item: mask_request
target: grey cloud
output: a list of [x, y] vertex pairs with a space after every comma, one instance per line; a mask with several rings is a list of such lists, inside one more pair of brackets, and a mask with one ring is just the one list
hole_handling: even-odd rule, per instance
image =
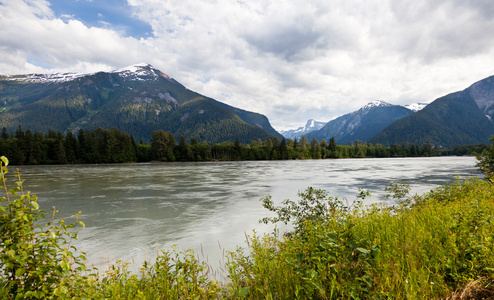
[[383, 38], [391, 46], [395, 46], [396, 50], [411, 58], [417, 58], [425, 62], [430, 63], [439, 59], [471, 56], [491, 50], [494, 39], [494, 35], [490, 29], [494, 26], [492, 15], [494, 11], [494, 1], [417, 1], [413, 2], [399, 1], [392, 2], [392, 10], [396, 27], [386, 31], [389, 35]]
[[[494, 1], [488, 0], [471, 0], [467, 1], [461, 0], [452, 0], [454, 1], [449, 1], [450, 5], [458, 10], [470, 11], [474, 11], [477, 17], [483, 18], [487, 20], [491, 20], [494, 14]], [[444, 2], [447, 3], [449, 2]]]
[[321, 55], [328, 50], [341, 49], [348, 49], [358, 45], [357, 41], [360, 33], [355, 31], [351, 18], [341, 15], [336, 11], [317, 11], [310, 10], [292, 13], [287, 13], [287, 15], [265, 16], [259, 21], [247, 23], [238, 33], [248, 44], [256, 49], [261, 54], [266, 53], [281, 57], [289, 62], [296, 62], [306, 60], [310, 60], [316, 55]]
[[277, 55], [282, 55], [288, 62], [308, 48], [322, 49], [327, 43], [326, 36], [321, 32], [313, 28], [310, 24], [306, 26], [297, 26], [297, 24], [280, 24], [275, 27], [270, 27], [258, 26], [245, 35], [245, 40], [261, 52], [268, 52]]

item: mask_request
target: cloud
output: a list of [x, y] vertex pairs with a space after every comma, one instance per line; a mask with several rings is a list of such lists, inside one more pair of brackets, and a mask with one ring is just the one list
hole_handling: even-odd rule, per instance
[[152, 29], [152, 35], [144, 38], [125, 37], [124, 30], [114, 26], [105, 19], [98, 25], [89, 26], [83, 19], [76, 20], [72, 15], [56, 18], [47, 0], [5, 0], [0, 6], [0, 63], [1, 73], [20, 73], [49, 67], [53, 70], [71, 70], [75, 71], [118, 68], [138, 62], [149, 62], [191, 89], [231, 105], [265, 114], [277, 130], [301, 127], [310, 118], [326, 121], [356, 109], [373, 100], [380, 99], [396, 104], [407, 104], [413, 102], [429, 102], [445, 94], [465, 88], [473, 82], [494, 74], [494, 35], [489, 29], [493, 27], [494, 2], [487, 0], [462, 1], [458, 0], [378, 0], [374, 1], [342, 0], [327, 1], [313, 0], [303, 2], [288, 0], [271, 1], [259, 0], [244, 1], [218, 0], [199, 1], [177, 0], [127, 0], [130, 16], [148, 24]]
[[[31, 71], [32, 67], [25, 64], [29, 57], [34, 57], [45, 65], [49, 65], [54, 69], [63, 69], [70, 70], [78, 65], [88, 66], [92, 65], [99, 66], [105, 65], [107, 69], [114, 66], [121, 66], [124, 61], [130, 62], [143, 60], [141, 52], [145, 46], [145, 41], [121, 37], [116, 31], [95, 27], [88, 27], [78, 20], [68, 19], [67, 21], [55, 18], [49, 8], [49, 3], [45, 1], [16, 1], [8, 0], [0, 8], [0, 25], [3, 29], [0, 33], [0, 40], [3, 55], [0, 61], [11, 67], [5, 68], [7, 72], [15, 71], [20, 72]], [[9, 58], [5, 54], [14, 55], [16, 59]]]
[[[402, 1], [392, 2], [391, 11], [394, 15], [393, 23], [398, 25], [390, 31], [391, 39], [387, 39], [397, 52], [403, 53], [409, 57], [414, 57], [429, 63], [446, 58], [467, 57], [487, 51], [492, 48], [494, 36], [486, 32], [486, 28], [493, 27], [494, 21], [491, 15], [486, 14], [486, 12], [494, 13], [494, 3], [490, 1], [418, 1], [414, 2]], [[401, 33], [401, 39], [397, 38]]]

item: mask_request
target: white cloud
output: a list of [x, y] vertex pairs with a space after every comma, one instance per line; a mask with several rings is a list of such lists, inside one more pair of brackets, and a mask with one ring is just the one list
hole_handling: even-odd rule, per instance
[[46, 1], [38, 0], [23, 1], [6, 0], [0, 6], [0, 39], [0, 73], [20, 73], [33, 70], [40, 71], [40, 62], [56, 70], [70, 70], [74, 71], [117, 68], [144, 61], [152, 64], [191, 89], [231, 105], [265, 114], [277, 129], [295, 128], [304, 124], [307, 119], [313, 118], [326, 121], [360, 107], [369, 101], [380, 99], [397, 104], [430, 101], [447, 93], [465, 88], [473, 82], [494, 74], [494, 34], [488, 29], [493, 27], [494, 2], [487, 0], [464, 1], [388, 0], [367, 1], [349, 0], [271, 1], [257, 0], [245, 1], [217, 0], [199, 1], [177, 0], [127, 0], [136, 17], [150, 24], [153, 30], [153, 36], [145, 39], [126, 38], [107, 24], [102, 24], [100, 28], [90, 27], [68, 16], [57, 20]]

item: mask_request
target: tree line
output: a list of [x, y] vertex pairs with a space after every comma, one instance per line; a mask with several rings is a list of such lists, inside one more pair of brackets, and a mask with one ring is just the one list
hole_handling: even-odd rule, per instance
[[149, 144], [141, 141], [137, 144], [132, 136], [115, 128], [108, 130], [100, 128], [93, 130], [79, 130], [76, 134], [68, 131], [64, 134], [60, 132], [48, 131], [48, 133], [25, 131], [19, 126], [15, 133], [8, 133], [4, 127], [0, 136], [0, 153], [10, 158], [12, 164], [20, 165], [27, 164], [66, 164], [111, 163], [165, 161], [202, 161], [225, 160], [280, 160], [303, 159], [407, 157], [415, 157], [449, 155], [463, 155], [475, 152], [480, 153], [488, 145], [479, 145], [463, 146], [450, 149], [437, 149], [427, 142], [422, 145], [395, 144], [389, 147], [378, 144], [374, 145], [357, 141], [348, 145], [337, 145], [334, 138], [320, 141], [313, 137], [310, 142], [305, 135], [298, 139], [281, 139], [273, 137], [263, 141], [259, 139], [247, 145], [240, 143], [238, 139], [233, 142], [224, 142], [215, 144], [204, 142], [200, 142], [195, 138], [188, 140], [182, 135], [177, 139], [169, 132], [158, 130], [152, 132]]

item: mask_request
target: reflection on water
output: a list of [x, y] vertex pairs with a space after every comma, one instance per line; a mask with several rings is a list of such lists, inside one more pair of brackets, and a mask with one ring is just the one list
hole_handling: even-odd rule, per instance
[[86, 223], [86, 229], [80, 231], [77, 247], [87, 252], [89, 260], [99, 267], [100, 261], [119, 259], [140, 264], [145, 258], [154, 259], [157, 249], [169, 249], [171, 245], [178, 244], [181, 249], [191, 248], [200, 253], [201, 246], [211, 265], [216, 266], [222, 255], [217, 242], [229, 251], [244, 244], [245, 232], [270, 232], [273, 228], [257, 221], [268, 214], [258, 201], [261, 197], [272, 195], [274, 201], [278, 203], [287, 198], [296, 199], [297, 192], [309, 186], [328, 190], [331, 195], [354, 200], [360, 187], [371, 190], [373, 195], [367, 202], [388, 201], [383, 198], [384, 189], [390, 182], [397, 181], [409, 183], [413, 193], [423, 193], [441, 184], [455, 180], [456, 174], [463, 178], [478, 174], [473, 157], [438, 157], [432, 158], [354, 159], [328, 160], [280, 161], [182, 163], [99, 165], [27, 166], [19, 167], [27, 189], [38, 195], [40, 205], [47, 211], [54, 205], [60, 212], [60, 216], [70, 216], [82, 210], [81, 219]]

